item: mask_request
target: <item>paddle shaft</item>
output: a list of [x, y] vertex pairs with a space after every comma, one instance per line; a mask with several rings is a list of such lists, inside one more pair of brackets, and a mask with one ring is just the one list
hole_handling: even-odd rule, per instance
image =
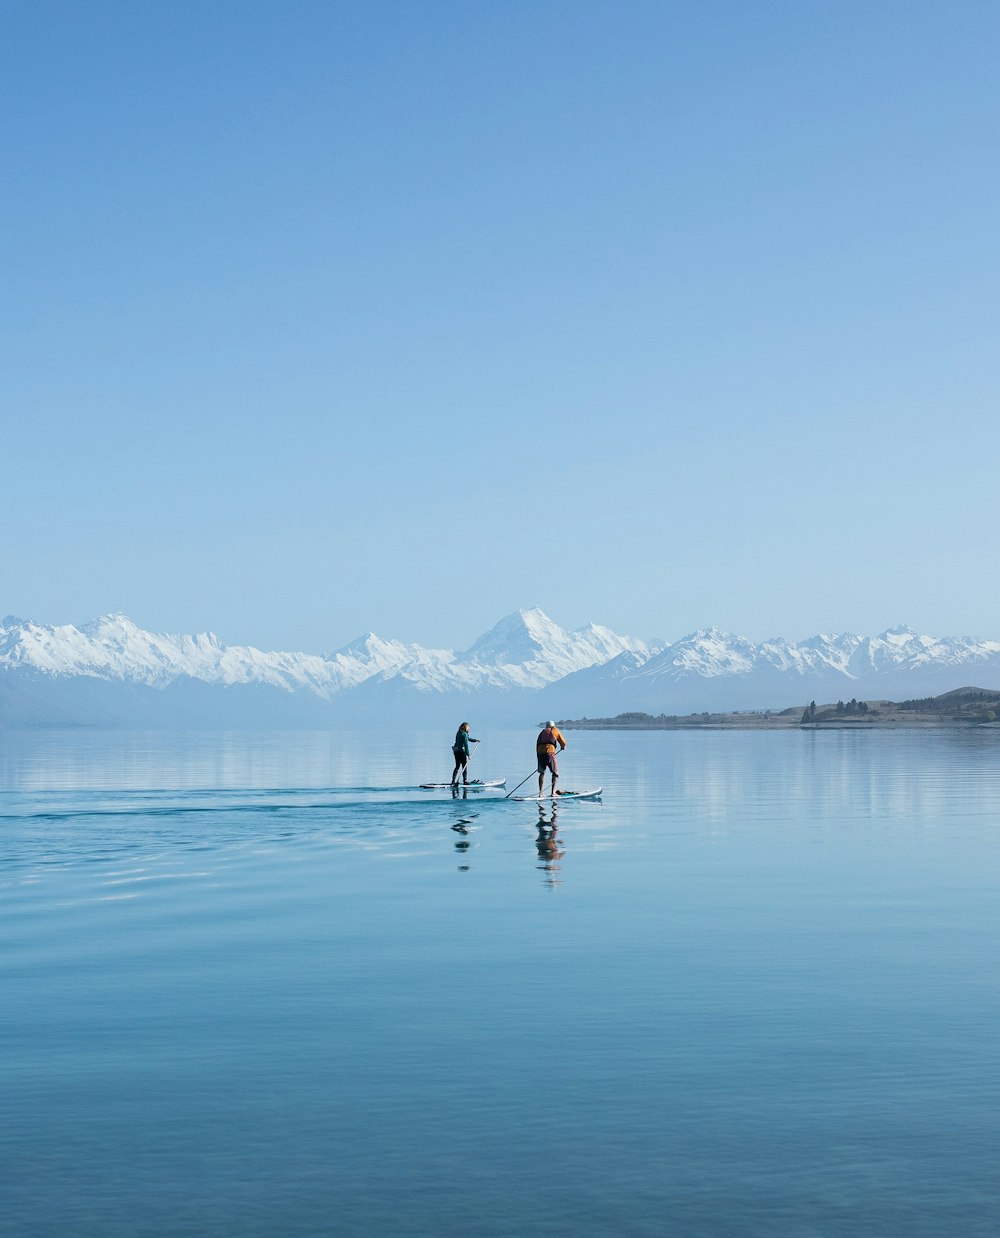
[[510, 798], [511, 795], [528, 781], [537, 771], [533, 770], [529, 775], [524, 778], [519, 784], [504, 796], [504, 798]]
[[464, 766], [465, 777], [467, 778], [467, 772], [472, 760], [482, 741], [481, 740], [471, 741], [474, 742], [475, 746], [470, 752], [469, 757]]

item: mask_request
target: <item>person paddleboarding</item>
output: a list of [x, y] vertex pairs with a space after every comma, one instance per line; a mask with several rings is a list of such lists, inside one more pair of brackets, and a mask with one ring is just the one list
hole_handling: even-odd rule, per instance
[[551, 794], [554, 798], [557, 794], [556, 783], [558, 778], [557, 749], [562, 752], [566, 747], [566, 741], [553, 721], [546, 722], [536, 739], [536, 746], [538, 777], [538, 795], [542, 796], [544, 778], [546, 770], [551, 771]]
[[459, 773], [461, 772], [463, 785], [468, 785], [467, 769], [471, 753], [470, 744], [474, 743], [478, 744], [480, 740], [470, 737], [470, 726], [469, 722], [463, 722], [458, 729], [453, 746], [455, 765], [451, 779], [451, 786], [457, 786], [459, 781]]

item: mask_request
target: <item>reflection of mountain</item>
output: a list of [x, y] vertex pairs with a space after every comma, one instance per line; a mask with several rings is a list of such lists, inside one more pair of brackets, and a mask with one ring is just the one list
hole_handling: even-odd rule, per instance
[[123, 615], [109, 615], [79, 627], [41, 625], [9, 617], [0, 624], [0, 724], [254, 725], [319, 726], [353, 720], [443, 721], [458, 713], [533, 724], [544, 713], [591, 717], [633, 710], [674, 713], [705, 709], [780, 708], [812, 699], [926, 696], [946, 691], [963, 682], [1000, 683], [1000, 642], [921, 636], [903, 627], [872, 637], [820, 635], [798, 644], [779, 637], [758, 643], [713, 628], [691, 634], [672, 644], [649, 644], [592, 624], [570, 633], [536, 608], [506, 616], [464, 652], [425, 648], [369, 634], [330, 654], [272, 652], [223, 644], [213, 635], [164, 635], [143, 631]]

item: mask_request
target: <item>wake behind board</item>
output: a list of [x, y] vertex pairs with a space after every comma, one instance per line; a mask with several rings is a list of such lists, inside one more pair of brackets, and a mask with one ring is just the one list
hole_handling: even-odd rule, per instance
[[419, 789], [449, 789], [453, 787], [460, 789], [476, 790], [502, 788], [506, 785], [506, 778], [497, 780], [472, 780], [467, 783], [456, 783], [444, 782], [419, 784]]
[[573, 799], [593, 799], [600, 798], [603, 788], [599, 787], [585, 791], [570, 791], [560, 792], [556, 795], [530, 796], [510, 796], [513, 800], [525, 802], [546, 802], [551, 801], [560, 802]]

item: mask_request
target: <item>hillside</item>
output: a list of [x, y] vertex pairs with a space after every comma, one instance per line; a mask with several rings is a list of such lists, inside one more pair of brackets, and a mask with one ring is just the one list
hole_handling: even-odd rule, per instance
[[708, 728], [773, 730], [850, 728], [959, 727], [1000, 725], [1000, 691], [965, 686], [931, 698], [912, 699], [899, 702], [885, 700], [837, 702], [832, 704], [789, 707], [780, 711], [704, 712], [685, 715], [652, 715], [641, 712], [626, 712], [611, 718], [561, 719], [557, 725], [568, 730], [660, 730]]

